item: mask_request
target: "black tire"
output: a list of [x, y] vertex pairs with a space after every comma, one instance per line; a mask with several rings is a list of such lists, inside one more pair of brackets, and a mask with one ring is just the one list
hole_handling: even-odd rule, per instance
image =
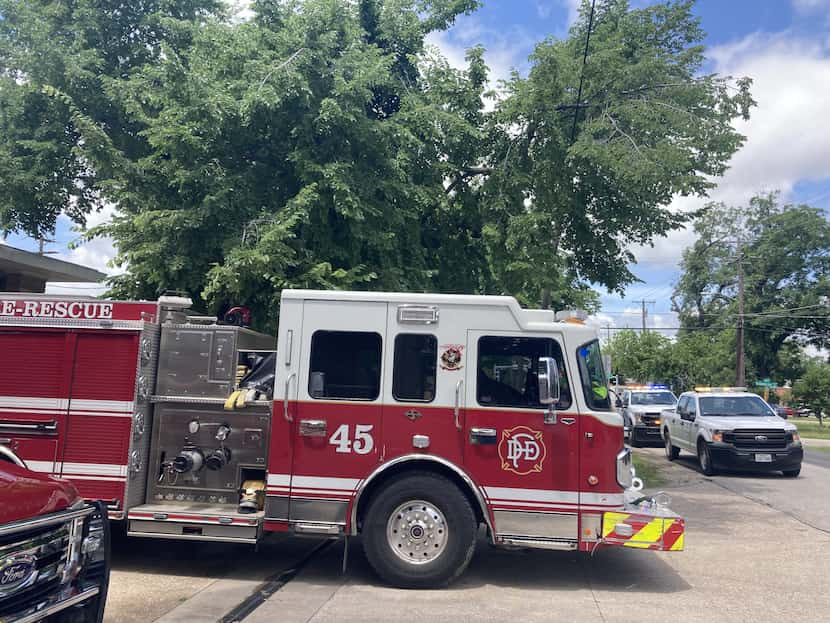
[[791, 470], [784, 470], [783, 473], [785, 477], [791, 478], [795, 478], [799, 476], [801, 469], [800, 465], [798, 468]]
[[677, 447], [672, 445], [670, 435], [667, 429], [664, 433], [664, 445], [667, 461], [674, 461], [679, 455], [680, 449]]
[[[392, 585], [403, 588], [436, 588], [448, 585], [462, 574], [470, 562], [475, 549], [478, 524], [475, 513], [468, 499], [456, 485], [443, 476], [427, 472], [414, 472], [410, 475], [400, 477], [384, 486], [371, 500], [362, 524], [363, 545], [368, 561], [381, 579]], [[435, 518], [440, 520], [427, 525], [417, 522], [408, 524], [409, 533], [403, 532], [397, 537], [386, 533], [401, 526], [395, 524], [395, 515], [402, 522], [407, 521], [399, 512], [410, 513], [410, 519], [417, 517], [422, 508], [437, 511]], [[441, 549], [432, 561], [416, 563], [421, 554], [428, 556], [433, 544], [437, 549], [439, 541], [428, 540], [441, 538], [444, 533]], [[412, 541], [406, 542], [408, 536], [425, 549], [416, 551]], [[425, 522], [433, 519], [423, 512]], [[420, 535], [414, 532], [420, 526]], [[445, 533], [440, 527], [445, 526]]]
[[710, 476], [715, 475], [716, 471], [713, 466], [708, 444], [702, 439], [698, 441], [698, 460], [700, 464], [701, 470], [705, 475]]

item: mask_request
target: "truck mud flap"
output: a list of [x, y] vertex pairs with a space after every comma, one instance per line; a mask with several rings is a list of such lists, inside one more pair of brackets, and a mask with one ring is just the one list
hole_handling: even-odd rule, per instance
[[668, 511], [662, 510], [646, 510], [636, 507], [628, 510], [603, 513], [602, 532], [602, 538], [601, 543], [609, 545], [621, 545], [625, 547], [666, 551], [680, 551], [684, 549], [685, 525], [684, 519]]

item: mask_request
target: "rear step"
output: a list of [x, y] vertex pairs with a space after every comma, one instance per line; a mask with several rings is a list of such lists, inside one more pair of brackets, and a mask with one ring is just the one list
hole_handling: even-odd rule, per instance
[[190, 540], [255, 543], [259, 540], [264, 512], [246, 514], [238, 513], [234, 507], [192, 503], [162, 503], [142, 505], [132, 508], [127, 515], [129, 523], [128, 536]]

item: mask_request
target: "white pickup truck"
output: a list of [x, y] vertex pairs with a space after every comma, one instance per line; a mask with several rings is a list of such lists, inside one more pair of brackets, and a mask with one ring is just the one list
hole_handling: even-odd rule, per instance
[[763, 399], [740, 388], [697, 388], [681, 395], [675, 408], [663, 410], [661, 432], [668, 461], [674, 460], [682, 450], [696, 454], [705, 475], [714, 475], [718, 469], [742, 470], [763, 472], [780, 471], [789, 477], [798, 477], [804, 453], [796, 427], [778, 416]]

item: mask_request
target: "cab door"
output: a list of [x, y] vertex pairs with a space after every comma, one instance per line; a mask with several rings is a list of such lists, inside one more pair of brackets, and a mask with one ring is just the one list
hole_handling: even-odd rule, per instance
[[347, 506], [358, 484], [379, 462], [382, 434], [383, 346], [386, 334], [386, 303], [315, 300], [306, 300], [303, 304], [303, 322], [296, 405], [292, 417], [293, 456], [290, 483], [289, 521], [302, 524], [297, 531], [323, 532], [335, 525], [345, 525]]
[[[579, 500], [579, 418], [572, 400], [570, 374], [564, 362], [561, 340], [558, 336], [530, 337], [525, 333], [469, 331], [467, 339], [466, 402], [462, 422], [465, 467], [475, 481], [481, 485], [491, 505], [496, 532], [499, 536], [576, 542], [578, 535], [577, 511]], [[538, 361], [540, 357], [553, 357], [559, 366], [561, 394], [553, 414], [538, 401]]]

